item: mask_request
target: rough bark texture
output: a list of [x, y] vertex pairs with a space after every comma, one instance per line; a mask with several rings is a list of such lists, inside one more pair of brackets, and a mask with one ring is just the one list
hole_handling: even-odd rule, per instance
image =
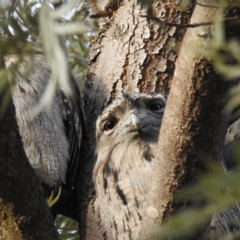
[[[173, 194], [180, 185], [192, 182], [195, 171], [201, 163], [201, 160], [207, 155], [220, 162], [223, 162], [223, 147], [225, 135], [228, 125], [225, 117], [220, 113], [224, 103], [223, 100], [227, 88], [227, 84], [222, 82], [220, 77], [214, 71], [210, 63], [202, 54], [208, 51], [209, 41], [211, 34], [211, 26], [203, 26], [195, 29], [189, 28], [185, 34], [177, 62], [169, 96], [161, 130], [159, 146], [159, 162], [156, 167], [158, 179], [156, 182], [156, 194], [150, 199], [157, 199], [152, 203], [160, 212], [161, 220], [169, 216], [180, 204], [173, 205]], [[204, 7], [197, 5], [191, 19], [191, 23], [204, 22], [212, 22], [216, 13], [216, 8]], [[207, 1], [201, 1], [202, 4], [207, 4]]]
[[58, 234], [55, 228], [53, 218], [47, 206], [43, 191], [39, 180], [36, 176], [26, 157], [19, 134], [15, 114], [15, 110], [12, 101], [11, 101], [4, 117], [0, 122], [0, 219], [0, 238], [9, 240], [12, 239], [16, 240], [21, 239], [58, 239]]
[[[90, 239], [102, 239], [107, 238], [108, 233], [102, 228], [99, 217], [98, 200], [95, 196], [95, 192], [92, 180], [92, 171], [95, 161], [93, 154], [95, 146], [95, 125], [96, 119], [103, 109], [109, 103], [123, 92], [161, 92], [167, 94], [169, 89], [169, 81], [173, 74], [174, 66], [178, 51], [178, 44], [182, 39], [185, 29], [176, 29], [176, 27], [162, 26], [154, 22], [148, 20], [140, 15], [146, 15], [146, 11], [135, 1], [122, 1], [117, 6], [116, 11], [108, 11], [108, 17], [98, 19], [100, 30], [98, 37], [93, 41], [89, 58], [89, 69], [86, 77], [84, 98], [86, 114], [89, 132], [89, 140], [84, 144], [86, 149], [84, 158], [85, 160], [80, 167], [79, 175], [77, 181], [79, 185], [79, 201], [84, 205], [79, 207], [80, 221], [80, 233], [83, 238]], [[168, 1], [167, 3], [159, 2], [155, 2], [152, 8], [154, 15], [161, 18], [166, 21], [172, 21], [180, 24], [185, 23], [191, 14], [190, 11], [182, 12], [174, 1]]]
[[[223, 97], [227, 89], [226, 84], [222, 83], [219, 76], [215, 73], [209, 60], [204, 57], [203, 53], [208, 50], [209, 40], [212, 33], [210, 25], [188, 30], [184, 37], [186, 28], [161, 25], [140, 16], [147, 14], [136, 1], [123, 1], [108, 5], [102, 6], [98, 13], [97, 1], [91, 1], [95, 17], [99, 17], [100, 33], [92, 43], [88, 71], [86, 76], [84, 97], [86, 114], [89, 132], [89, 138], [84, 145], [86, 149], [84, 159], [81, 166], [82, 172], [78, 177], [79, 190], [78, 194], [79, 200], [83, 205], [79, 207], [80, 223], [80, 234], [83, 239], [112, 239], [110, 233], [105, 231], [101, 224], [99, 216], [99, 200], [96, 196], [92, 180], [92, 170], [96, 160], [93, 156], [95, 145], [95, 123], [98, 116], [106, 105], [123, 92], [159, 92], [167, 94], [171, 85], [166, 111], [159, 141], [159, 146], [156, 150], [158, 157], [158, 161], [156, 165], [156, 180], [153, 184], [153, 189], [148, 204], [157, 214], [157, 218], [149, 218], [146, 222], [142, 222], [142, 226], [147, 226], [141, 233], [142, 238], [151, 235], [149, 225], [160, 224], [182, 205], [173, 201], [174, 197], [173, 193], [181, 186], [194, 180], [193, 173], [202, 166], [199, 156], [207, 154], [219, 161], [223, 161], [223, 143], [227, 128], [227, 122], [221, 114], [223, 103]], [[167, 22], [182, 24], [189, 23], [192, 12], [192, 7], [184, 12], [179, 9], [175, 1], [155, 1], [151, 9], [155, 16]], [[192, 23], [213, 21], [217, 8], [197, 5], [191, 19]], [[230, 210], [228, 213], [234, 218], [239, 214]], [[221, 217], [214, 217], [217, 221], [221, 226]], [[208, 5], [208, 1], [200, 1], [201, 4]], [[181, 50], [178, 56], [180, 42], [182, 42]], [[189, 234], [188, 239], [197, 237]], [[204, 233], [199, 238], [206, 239]], [[225, 234], [230, 230], [226, 228]]]

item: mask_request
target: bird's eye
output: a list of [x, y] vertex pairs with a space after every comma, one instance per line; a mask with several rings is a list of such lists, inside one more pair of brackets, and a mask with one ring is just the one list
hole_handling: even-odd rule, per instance
[[150, 105], [149, 104], [149, 109], [152, 111], [157, 111], [163, 108], [163, 105], [159, 103], [154, 103]]
[[104, 125], [103, 129], [105, 130], [103, 131], [108, 131], [113, 129], [115, 127], [116, 123], [116, 121], [114, 120], [108, 120]]

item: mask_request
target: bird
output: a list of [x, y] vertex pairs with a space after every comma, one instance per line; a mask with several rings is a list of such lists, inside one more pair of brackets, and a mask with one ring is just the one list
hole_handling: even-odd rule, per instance
[[154, 179], [153, 172], [155, 157], [155, 153], [153, 149], [157, 146], [158, 139], [166, 103], [166, 99], [161, 93], [123, 93], [122, 96], [116, 99], [106, 108], [98, 118], [96, 122], [96, 163], [93, 170], [93, 183], [94, 181], [97, 196], [100, 202], [100, 218], [107, 233], [111, 235], [113, 239], [123, 240], [132, 239], [139, 239], [141, 231], [141, 223], [145, 218], [149, 216], [151, 209], [145, 204]]
[[22, 139], [23, 146], [27, 157], [36, 174], [40, 178], [47, 198], [53, 190], [57, 195], [61, 186], [71, 191], [74, 186], [74, 181], [80, 157], [81, 144], [85, 129], [85, 118], [80, 91], [76, 82], [72, 75], [69, 73], [69, 81], [72, 92], [72, 96], [66, 96], [61, 89], [56, 89], [52, 102], [46, 109], [42, 109], [35, 117], [32, 117], [32, 110], [39, 102], [50, 80], [51, 72], [51, 68], [45, 56], [36, 54], [34, 57], [33, 66], [28, 74], [26, 74], [28, 64], [24, 63], [19, 64], [17, 73], [15, 76], [15, 83], [12, 89], [12, 96], [15, 108], [17, 121], [20, 135]]

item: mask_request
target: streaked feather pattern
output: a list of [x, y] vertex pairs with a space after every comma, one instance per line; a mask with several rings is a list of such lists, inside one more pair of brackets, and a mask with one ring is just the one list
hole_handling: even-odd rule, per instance
[[20, 134], [21, 135], [25, 151], [29, 161], [42, 181], [48, 185], [56, 188], [63, 183], [70, 186], [72, 185], [80, 156], [80, 150], [82, 138], [82, 133], [85, 122], [80, 92], [74, 79], [69, 75], [71, 87], [73, 92], [72, 97], [66, 97], [61, 90], [56, 90], [52, 104], [48, 108], [41, 111], [37, 116], [32, 119], [31, 114], [33, 107], [37, 105], [41, 97], [45, 90], [50, 78], [51, 71], [46, 59], [43, 55], [35, 55], [33, 66], [30, 73], [25, 77], [26, 66], [22, 63], [19, 67], [18, 71], [14, 79], [17, 79], [12, 92]]
[[145, 217], [147, 209], [146, 201], [154, 179], [153, 172], [155, 156], [153, 148], [157, 143], [165, 105], [166, 101], [162, 95], [153, 93], [152, 94], [137, 93], [133, 94], [124, 94], [121, 98], [117, 99], [103, 111], [102, 115], [98, 117], [96, 128], [97, 147], [96, 151], [97, 157], [97, 161], [94, 169], [93, 176], [100, 203], [100, 210], [101, 220], [108, 233], [112, 234], [113, 239], [125, 240], [130, 239], [138, 239], [141, 229], [141, 222]]

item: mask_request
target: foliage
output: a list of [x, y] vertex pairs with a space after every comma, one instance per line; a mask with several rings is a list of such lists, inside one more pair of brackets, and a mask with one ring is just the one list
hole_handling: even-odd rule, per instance
[[[69, 3], [55, 9], [51, 3], [45, 4], [38, 0], [33, 1], [29, 0], [19, 1], [13, 0], [0, 3], [0, 49], [1, 59], [7, 60], [7, 56], [11, 54], [18, 56], [15, 62], [11, 64], [11, 68], [6, 70], [2, 63], [0, 71], [1, 79], [0, 86], [3, 86], [8, 81], [6, 71], [10, 73], [14, 77], [14, 72], [17, 68], [19, 62], [23, 61], [23, 56], [27, 54], [33, 57], [35, 53], [42, 53], [42, 48], [47, 57], [52, 69], [52, 75], [51, 80], [39, 104], [40, 108], [42, 108], [51, 101], [54, 89], [59, 86], [67, 95], [71, 94], [69, 88], [67, 75], [70, 67], [78, 82], [83, 79], [83, 75], [87, 65], [87, 58], [90, 42], [96, 31], [95, 23], [88, 18], [88, 7], [86, 1], [74, 0]], [[36, 107], [36, 114], [39, 109]], [[6, 103], [6, 95], [5, 100]]]
[[[86, 59], [88, 55], [90, 42], [97, 29], [93, 21], [88, 18], [88, 7], [86, 1], [82, 0], [74, 0], [55, 9], [52, 3], [45, 4], [38, 0], [24, 0], [20, 1], [16, 0], [9, 1], [1, 0], [0, 3], [0, 98], [1, 102], [0, 111], [0, 118], [4, 114], [10, 95], [9, 75], [12, 80], [11, 84], [15, 84], [14, 75], [19, 63], [24, 61], [24, 55], [29, 55], [33, 58], [35, 54], [43, 54], [43, 48], [45, 56], [47, 56], [52, 68], [52, 80], [42, 99], [41, 108], [48, 104], [52, 97], [55, 87], [60, 87], [64, 90], [66, 94], [71, 94], [68, 89], [67, 74], [70, 69], [81, 86], [84, 78], [84, 71], [88, 65]], [[78, 239], [78, 228], [77, 223], [61, 216], [57, 224], [61, 239]], [[15, 55], [16, 62], [9, 64], [8, 59], [9, 55]], [[32, 66], [31, 62], [26, 62], [26, 75], [30, 71]], [[9, 67], [5, 69], [4, 62]]]
[[78, 226], [77, 222], [74, 221], [68, 218], [62, 217], [64, 216], [59, 216], [58, 221], [57, 219], [57, 224], [56, 224], [60, 237], [61, 240], [70, 240], [79, 239], [78, 230]]
[[[196, 183], [189, 185], [179, 193], [176, 197], [177, 202], [190, 202], [194, 204], [182, 210], [175, 215], [163, 224], [160, 229], [155, 229], [155, 235], [150, 239], [159, 239], [159, 236], [164, 239], [171, 237], [185, 237], [190, 235], [200, 228], [205, 223], [211, 219], [211, 217], [232, 207], [239, 208], [238, 204], [240, 200], [239, 180], [240, 181], [239, 167], [229, 173], [222, 165], [220, 165], [212, 159], [205, 157], [202, 161], [206, 163], [207, 173], [199, 175]], [[219, 8], [219, 14], [216, 18], [213, 24], [214, 32], [210, 44], [210, 51], [204, 54], [206, 57], [212, 60], [215, 70], [220, 74], [228, 81], [239, 82], [240, 76], [240, 45], [239, 38], [226, 38], [227, 34], [225, 31], [225, 21], [222, 19], [224, 8]], [[240, 115], [240, 86], [235, 84], [235, 86], [228, 92], [228, 100], [223, 111], [223, 114], [234, 114], [233, 119], [238, 119]], [[235, 141], [230, 144], [235, 158], [238, 167], [240, 163], [240, 146], [238, 142]], [[219, 6], [235, 6], [239, 7], [239, 3], [229, 3], [226, 1], [213, 1], [210, 3]], [[224, 236], [220, 239], [234, 239], [234, 232], [230, 235]], [[235, 21], [232, 21], [232, 25], [239, 29], [239, 19]]]
[[[194, 205], [181, 211], [173, 217], [169, 221], [162, 225], [161, 230], [157, 229], [155, 235], [150, 239], [157, 239], [161, 235], [164, 239], [168, 237], [176, 237], [189, 235], [193, 233], [214, 215], [233, 206], [238, 206], [237, 204], [240, 198], [239, 181], [240, 180], [239, 169], [232, 172], [226, 173], [223, 168], [212, 159], [204, 158], [203, 160], [207, 167], [209, 173], [199, 175], [196, 183], [192, 184], [178, 194], [177, 199], [178, 202], [182, 202], [186, 201], [194, 203]], [[240, 165], [240, 155], [239, 144], [235, 144], [232, 148]]]
[[[44, 5], [41, 0], [23, 0], [21, 1], [15, 0], [0, 3], [0, 97], [8, 82], [8, 76], [11, 72], [13, 76], [19, 62], [23, 61], [24, 53], [32, 56], [36, 53], [41, 52], [43, 48], [51, 64], [53, 71], [52, 84], [47, 93], [42, 105], [51, 99], [51, 95], [55, 87], [62, 87], [69, 95], [66, 79], [66, 75], [69, 67], [81, 85], [84, 74], [87, 64], [87, 57], [91, 39], [94, 36], [97, 29], [93, 22], [87, 17], [88, 13], [88, 6], [84, 0], [75, 0], [54, 10], [53, 4]], [[201, 207], [192, 207], [179, 213], [161, 228], [161, 233], [157, 232], [155, 238], [161, 234], [163, 237], [184, 235], [185, 233], [195, 229], [213, 214], [225, 209], [239, 201], [240, 197], [239, 186], [239, 173], [237, 170], [228, 174], [218, 165], [208, 159], [208, 174], [199, 177], [199, 181], [182, 193], [179, 197], [179, 201], [184, 200], [184, 195]], [[211, 51], [207, 54], [212, 60], [216, 70], [228, 80], [235, 80], [240, 78], [240, 44], [238, 40], [234, 39], [226, 40], [222, 20], [216, 19], [215, 24], [215, 34], [212, 39], [211, 46]], [[62, 239], [77, 239], [77, 224], [65, 218], [61, 217], [57, 225]], [[240, 87], [235, 87], [229, 94], [229, 101], [225, 109], [226, 112], [230, 112], [240, 104]], [[18, 56], [18, 60], [7, 69], [3, 65], [3, 58], [6, 62], [6, 57], [12, 53]], [[10, 91], [8, 90], [3, 101], [1, 98], [2, 106], [6, 106]], [[239, 146], [235, 147], [236, 159], [240, 159]], [[141, 0], [140, 2], [148, 6], [150, 5], [148, 1]], [[29, 62], [29, 66], [26, 70], [26, 74], [32, 66]], [[183, 7], [186, 6], [186, 1], [182, 1]], [[209, 1], [213, 4], [217, 4], [216, 1]], [[2, 114], [2, 108], [0, 108], [0, 117]]]

